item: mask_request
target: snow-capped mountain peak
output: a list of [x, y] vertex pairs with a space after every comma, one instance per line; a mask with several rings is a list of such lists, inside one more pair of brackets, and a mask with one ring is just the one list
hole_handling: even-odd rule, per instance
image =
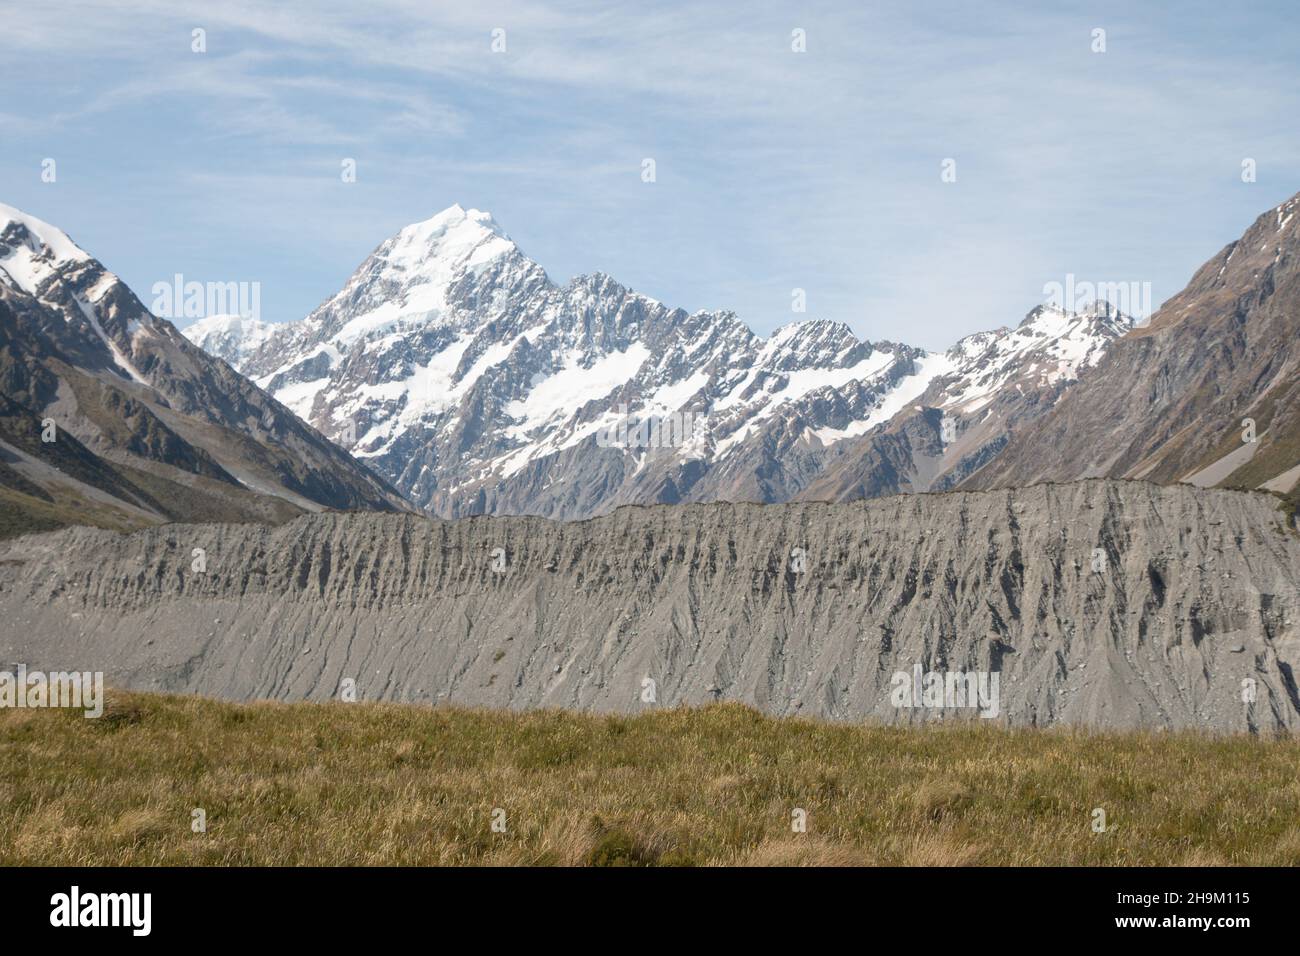
[[428, 219], [406, 226], [394, 237], [382, 245], [377, 252], [392, 268], [413, 272], [426, 271], [434, 264], [433, 269], [451, 271], [459, 267], [480, 266], [516, 248], [488, 212], [472, 209], [466, 210], [457, 203]]
[[[0, 426], [0, 444], [23, 449], [26, 473], [84, 503], [97, 515], [115, 514], [128, 525], [185, 517], [243, 516], [250, 520], [330, 507], [405, 507], [400, 496], [245, 379], [185, 339], [168, 320], [153, 315], [129, 287], [58, 228], [7, 205], [0, 205], [0, 374], [7, 411]], [[255, 326], [225, 319], [223, 324], [232, 342], [257, 333]], [[57, 442], [32, 438], [47, 417], [57, 424]]]
[[1026, 314], [1019, 327], [1034, 327], [1040, 329], [1059, 328], [1062, 322], [1072, 323], [1106, 321], [1116, 321], [1131, 327], [1134, 320], [1104, 299], [1098, 299], [1082, 305], [1073, 310], [1067, 310], [1053, 303], [1046, 303], [1036, 307]]
[[59, 273], [60, 267], [89, 261], [91, 257], [82, 250], [60, 229], [11, 206], [0, 203], [0, 277], [13, 287], [33, 295], [38, 294], [38, 289], [51, 277]]
[[132, 356], [142, 340], [147, 342], [155, 332], [155, 317], [139, 307], [134, 295], [119, 278], [73, 242], [63, 230], [11, 206], [0, 203], [0, 286], [29, 295], [55, 310], [69, 326], [80, 331], [95, 348], [103, 347], [118, 375], [139, 385], [150, 384]]
[[[919, 404], [963, 414], [979, 410], [1002, 393], [1039, 395], [1044, 408], [1110, 338], [1109, 318], [1042, 308], [1016, 327], [970, 337], [945, 354], [904, 345], [860, 340], [845, 323], [818, 319], [791, 322], [761, 339], [731, 313], [674, 310], [599, 273], [576, 277], [561, 288], [520, 251], [490, 214], [455, 205], [382, 241], [338, 293], [305, 319], [276, 329], [259, 345], [240, 350], [220, 339], [241, 369], [315, 427], [366, 461], [416, 502], [446, 517], [492, 511], [578, 517], [629, 501], [733, 499], [782, 500], [796, 493], [833, 459]], [[667, 443], [638, 430], [643, 422], [669, 419], [673, 427]]]
[[480, 293], [490, 302], [494, 284], [484, 278], [491, 273], [512, 270], [518, 273], [537, 273], [545, 281], [539, 266], [526, 259], [489, 213], [474, 209], [467, 210], [456, 204], [426, 220], [408, 225], [376, 248], [340, 292], [327, 301], [306, 319], [303, 330], [314, 342], [330, 351], [345, 351], [361, 340], [384, 335], [404, 325], [435, 325], [453, 323], [459, 305], [473, 312], [480, 304]]
[[1101, 300], [1074, 312], [1052, 304], [1041, 305], [1031, 310], [1015, 328], [976, 333], [960, 340], [947, 353], [951, 366], [944, 383], [944, 395], [933, 404], [967, 413], [978, 411], [1011, 385], [1033, 389], [1049, 387], [1076, 380], [1082, 369], [1095, 365], [1112, 341], [1133, 327], [1133, 320]]
[[222, 359], [237, 369], [247, 357], [252, 354], [268, 340], [276, 330], [276, 325], [246, 316], [223, 314], [205, 317], [191, 324], [182, 331], [185, 337], [208, 353]]

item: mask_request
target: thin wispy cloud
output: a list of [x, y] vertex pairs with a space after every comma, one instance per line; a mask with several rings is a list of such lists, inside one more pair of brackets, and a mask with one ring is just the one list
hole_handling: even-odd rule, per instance
[[[1299, 16], [1286, 4], [1253, 3], [1245, 14], [1202, 6], [1167, 13], [1115, 3], [1036, 10], [1021, 4], [751, 4], [731, 6], [545, 3], [125, 3], [62, 3], [10, 16], [0, 74], [10, 95], [0, 121], [4, 199], [59, 223], [137, 286], [175, 272], [262, 280], [268, 316], [296, 319], [338, 287], [364, 253], [397, 228], [455, 202], [490, 209], [525, 250], [558, 279], [599, 269], [674, 306], [733, 309], [761, 332], [790, 320], [791, 288], [805, 288], [810, 315], [849, 322], [861, 335], [941, 348], [968, 331], [1016, 321], [1063, 272], [1152, 281], [1158, 299], [1176, 292], [1195, 266], [1263, 209], [1300, 189], [1300, 143], [1286, 117], [1300, 107], [1295, 56]], [[59, 159], [59, 182], [40, 182], [40, 161]], [[1241, 161], [1258, 161], [1259, 182], [1241, 183]], [[356, 159], [357, 183], [340, 182], [340, 162]], [[943, 159], [956, 159], [957, 182], [940, 182]], [[1093, 29], [1107, 30], [1107, 52], [1092, 52]], [[193, 29], [206, 30], [206, 53], [191, 52]], [[656, 160], [656, 182], [641, 181], [642, 159]], [[806, 31], [806, 53], [791, 50], [792, 30]], [[505, 52], [493, 52], [493, 30], [504, 30]], [[130, 232], [115, 219], [130, 209]]]

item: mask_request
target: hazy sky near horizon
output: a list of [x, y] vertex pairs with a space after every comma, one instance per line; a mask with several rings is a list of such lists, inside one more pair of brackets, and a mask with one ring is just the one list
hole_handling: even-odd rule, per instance
[[[1158, 4], [858, 3], [278, 2], [151, 0], [51, 3], [0, 10], [0, 199], [60, 226], [149, 301], [151, 285], [180, 273], [189, 281], [260, 282], [263, 319], [296, 320], [336, 291], [378, 242], [454, 203], [486, 210], [556, 282], [599, 270], [671, 306], [733, 310], [761, 334], [797, 318], [846, 321], [860, 336], [942, 349], [966, 333], [1017, 322], [1055, 281], [1151, 282], [1155, 305], [1180, 289], [1194, 270], [1266, 210], [1300, 191], [1300, 8], [1292, 1]], [[792, 313], [793, 288], [806, 290], [807, 313]], [[206, 53], [192, 52], [192, 29], [206, 30]], [[341, 162], [356, 160], [357, 182], [342, 182]], [[1255, 160], [1257, 182], [1242, 182], [1242, 160]], [[41, 181], [44, 159], [57, 161], [57, 181]], [[946, 158], [956, 160], [956, 182], [940, 179]], [[806, 32], [806, 52], [792, 51], [793, 30]], [[655, 160], [655, 182], [642, 181], [644, 159]], [[1093, 52], [1096, 28], [1105, 29], [1105, 53]], [[504, 30], [505, 52], [492, 51], [496, 29]]]

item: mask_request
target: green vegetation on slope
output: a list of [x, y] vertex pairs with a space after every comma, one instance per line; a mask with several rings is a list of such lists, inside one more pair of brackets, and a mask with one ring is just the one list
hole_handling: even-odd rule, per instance
[[0, 540], [32, 533], [47, 532], [74, 525], [87, 525], [114, 530], [133, 530], [147, 525], [145, 521], [111, 505], [96, 502], [71, 494], [53, 495], [42, 491], [43, 497], [38, 497], [5, 487], [0, 480]]
[[[192, 698], [114, 693], [104, 717], [90, 721], [71, 711], [0, 710], [0, 864], [916, 864], [1300, 864], [1300, 746], [1294, 741], [1164, 734], [1099, 734], [1065, 731], [1009, 731], [978, 723], [923, 729], [866, 727], [772, 718], [733, 704], [614, 717], [551, 711], [516, 713], [372, 704], [228, 704]], [[792, 811], [807, 812], [807, 831], [792, 832]], [[205, 811], [207, 832], [192, 833], [193, 812]], [[1107, 832], [1093, 832], [1095, 808], [1105, 809]], [[496, 808], [504, 811], [506, 833], [491, 828]]]

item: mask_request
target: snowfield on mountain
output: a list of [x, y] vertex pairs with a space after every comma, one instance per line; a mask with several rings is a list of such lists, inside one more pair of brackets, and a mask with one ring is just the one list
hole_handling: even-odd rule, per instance
[[[308, 422], [369, 464], [417, 504], [442, 517], [504, 512], [581, 519], [623, 504], [723, 500], [784, 501], [796, 497], [834, 466], [852, 458], [875, 430], [904, 429], [870, 479], [872, 495], [944, 487], [977, 467], [1005, 443], [1008, 430], [1041, 414], [1132, 322], [1104, 303], [1071, 314], [1049, 306], [1035, 309], [1018, 327], [971, 335], [943, 354], [900, 344], [862, 341], [844, 324], [822, 320], [796, 321], [761, 339], [732, 313], [672, 309], [601, 274], [578, 277], [559, 287], [511, 241], [488, 213], [454, 206], [382, 243], [337, 293], [304, 319], [266, 330], [253, 324], [249, 344], [240, 345], [229, 322], [203, 322], [185, 331], [195, 342], [227, 359]], [[629, 441], [614, 448], [600, 438], [676, 415], [688, 415], [669, 443]], [[944, 416], [966, 440], [954, 448], [942, 429]]]

